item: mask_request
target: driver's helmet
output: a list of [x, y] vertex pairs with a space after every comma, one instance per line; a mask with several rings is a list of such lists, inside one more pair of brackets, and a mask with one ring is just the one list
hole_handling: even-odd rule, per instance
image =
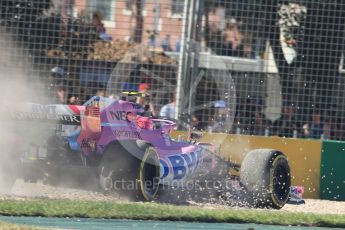
[[151, 119], [147, 117], [138, 117], [137, 119], [137, 123], [138, 127], [142, 128], [140, 129], [145, 129], [152, 130], [153, 128], [153, 123]]
[[132, 102], [136, 102], [137, 97], [146, 97], [147, 95], [146, 93], [142, 93], [135, 91], [123, 91], [121, 96], [121, 100]]

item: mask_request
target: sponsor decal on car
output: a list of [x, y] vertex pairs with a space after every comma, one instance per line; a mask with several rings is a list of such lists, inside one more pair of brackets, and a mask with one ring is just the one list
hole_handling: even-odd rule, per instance
[[76, 125], [80, 124], [80, 116], [72, 115], [51, 114], [47, 113], [24, 112], [18, 112], [16, 111], [11, 114], [13, 119], [27, 121], [37, 120], [42, 121], [59, 122], [57, 123]]
[[199, 164], [201, 159], [202, 151], [201, 149], [196, 150], [196, 151], [183, 154], [178, 154], [167, 157], [167, 159], [162, 159], [160, 160], [161, 170], [161, 179], [163, 180], [168, 179], [179, 180], [184, 179], [194, 173], [197, 168]]

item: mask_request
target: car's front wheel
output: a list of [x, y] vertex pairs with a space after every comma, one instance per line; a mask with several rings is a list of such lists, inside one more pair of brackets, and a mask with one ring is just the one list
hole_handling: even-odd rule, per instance
[[290, 167], [289, 166], [288, 161], [285, 155], [279, 151], [267, 149], [257, 149], [249, 152], [246, 156], [241, 165], [240, 174], [240, 181], [250, 194], [252, 197], [252, 202], [255, 206], [262, 207], [268, 207], [278, 209], [282, 208], [288, 200], [290, 191], [291, 181]]

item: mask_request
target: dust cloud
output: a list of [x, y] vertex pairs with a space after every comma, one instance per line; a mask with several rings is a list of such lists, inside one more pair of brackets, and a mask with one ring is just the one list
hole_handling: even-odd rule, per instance
[[[15, 42], [14, 43], [12, 38], [8, 36], [4, 30], [0, 28], [0, 79], [1, 83], [0, 94], [0, 193], [6, 193], [10, 192], [12, 187], [19, 172], [20, 166], [19, 152], [23, 146], [23, 139], [32, 139], [31, 133], [27, 131], [34, 129], [33, 124], [26, 124], [22, 127], [18, 127], [18, 124], [12, 120], [10, 114], [23, 103], [31, 101], [34, 102], [40, 102], [40, 98], [44, 98], [43, 93], [38, 90], [43, 87], [38, 82], [30, 81], [29, 77], [34, 71], [28, 60], [28, 56], [23, 48], [22, 50]], [[18, 135], [18, 129], [26, 136]]]

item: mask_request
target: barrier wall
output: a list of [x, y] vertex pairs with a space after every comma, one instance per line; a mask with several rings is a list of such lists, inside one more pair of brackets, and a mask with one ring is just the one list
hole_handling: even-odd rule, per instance
[[322, 144], [321, 141], [315, 140], [291, 139], [275, 137], [263, 137], [239, 135], [213, 134], [207, 134], [203, 137], [202, 141], [213, 143], [220, 144], [220, 153], [223, 158], [240, 163], [241, 163], [246, 153], [253, 149], [262, 148], [270, 148], [282, 151], [287, 155], [291, 169], [292, 181], [292, 185], [302, 185], [305, 189], [304, 198], [319, 198], [320, 190], [320, 173], [321, 151]]
[[322, 147], [321, 175], [320, 182], [320, 195], [321, 199], [338, 200], [345, 201], [345, 143], [337, 141], [324, 141]]
[[[303, 186], [305, 189], [304, 198], [320, 198], [320, 172], [321, 154], [322, 142], [319, 140], [295, 139], [272, 137], [249, 136], [245, 135], [236, 135], [216, 133], [205, 133], [199, 142], [208, 142], [219, 146], [220, 150], [220, 154], [223, 159], [232, 161], [240, 164], [244, 158], [245, 154], [251, 150], [259, 148], [270, 148], [279, 150], [287, 155], [291, 169], [292, 177], [292, 184]], [[182, 132], [176, 132], [172, 135], [176, 138], [184, 139], [186, 137], [186, 133]]]
[[[298, 139], [274, 137], [250, 136], [214, 133], [205, 133], [199, 142], [207, 142], [219, 146], [220, 154], [223, 159], [240, 164], [248, 151], [259, 148], [270, 148], [282, 151], [287, 155], [291, 169], [292, 179], [292, 185], [297, 185], [305, 187], [304, 198], [339, 200], [345, 201], [345, 142], [333, 141], [327, 141], [307, 139]], [[185, 132], [176, 131], [173, 135], [175, 138], [185, 139], [187, 135]]]

